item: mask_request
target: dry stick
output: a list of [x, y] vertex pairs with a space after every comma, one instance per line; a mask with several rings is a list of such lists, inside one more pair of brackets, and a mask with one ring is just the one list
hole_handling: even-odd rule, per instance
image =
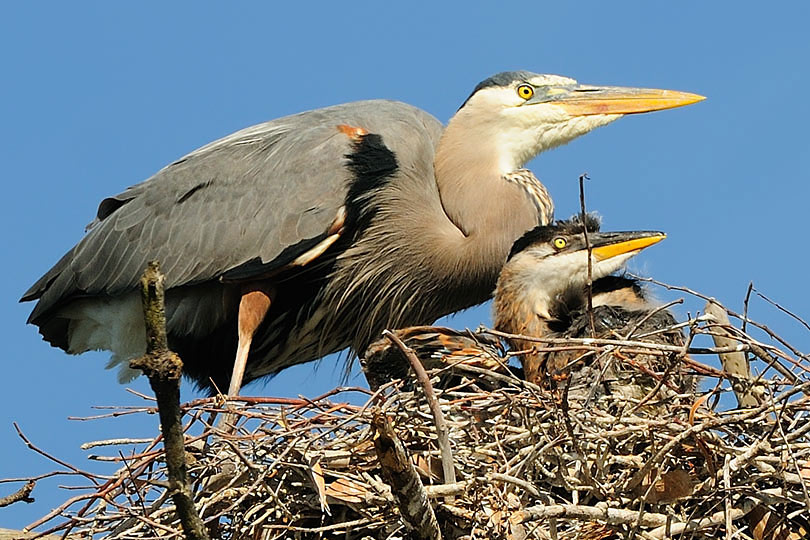
[[27, 503], [34, 502], [34, 499], [29, 496], [36, 484], [34, 480], [30, 480], [18, 490], [12, 494], [0, 498], [0, 507], [8, 506], [16, 502], [23, 501]]
[[53, 535], [43, 536], [38, 533], [16, 530], [0, 528], [0, 540], [25, 540], [37, 538], [41, 538], [44, 540], [62, 540], [62, 537]]
[[[761, 390], [758, 396], [754, 394], [755, 389], [750, 385], [750, 372], [746, 357], [743, 352], [734, 352], [730, 353], [720, 353], [719, 356], [724, 370], [735, 376], [729, 379], [740, 408], [756, 407], [763, 398]], [[711, 315], [719, 326], [712, 335], [716, 347], [727, 347], [739, 344], [739, 342], [732, 338], [730, 332], [724, 328], [732, 326], [726, 311], [719, 303], [708, 301], [704, 309], [705, 313]]]
[[63, 475], [67, 476], [81, 474], [77, 473], [65, 471], [50, 471], [52, 472], [44, 473], [37, 475], [28, 477], [14, 478], [6, 478], [0, 479], [0, 484], [9, 483], [31, 482], [30, 481], [36, 482], [43, 479], [55, 476]]
[[657, 382], [654, 388], [647, 393], [629, 412], [629, 414], [633, 414], [657, 395], [659, 391], [668, 379], [675, 366], [681, 362], [681, 356], [675, 353], [671, 353], [670, 361], [664, 373]]
[[745, 333], [747, 328], [747, 323], [749, 303], [751, 294], [753, 290], [753, 281], [750, 281], [747, 290], [744, 300], [743, 319], [741, 328], [743, 333]]
[[392, 332], [386, 330], [382, 333], [396, 345], [408, 360], [418, 380], [423, 388], [436, 426], [438, 442], [440, 448], [444, 478], [444, 483], [456, 483], [455, 466], [449, 440], [449, 431], [428, 375], [413, 350], [409, 348]]
[[[649, 532], [648, 536], [655, 539], [674, 538], [679, 535], [718, 525], [725, 521], [727, 513], [724, 509], [709, 516], [697, 519], [693, 519], [685, 522], [675, 523], [670, 526], [668, 531], [666, 526], [662, 526]], [[731, 508], [728, 514], [733, 521], [745, 516], [750, 510], [750, 508]]]
[[725, 534], [726, 540], [731, 540], [733, 536], [732, 507], [731, 498], [730, 461], [730, 455], [726, 454], [724, 463], [723, 472], [724, 503], [725, 519]]
[[579, 192], [581, 213], [582, 227], [585, 241], [587, 256], [587, 280], [586, 284], [587, 308], [591, 333], [591, 337], [596, 335], [593, 309], [592, 286], [592, 252], [588, 235], [586, 221], [586, 213], [584, 193], [584, 180], [589, 179], [587, 173], [584, 173], [579, 176]]
[[[639, 328], [651, 318], [660, 312], [665, 311], [676, 305], [683, 304], [683, 297], [657, 307], [649, 312], [631, 327], [623, 338], [624, 339], [630, 339], [638, 328]], [[664, 328], [640, 336], [636, 336], [637, 339], [644, 338], [659, 332], [667, 331], [671, 328]], [[681, 324], [691, 325], [691, 321], [686, 321]]]
[[13, 425], [19, 437], [21, 438], [28, 448], [56, 463], [72, 471], [85, 477], [92, 482], [95, 486], [99, 486], [97, 479], [92, 473], [85, 472], [70, 464], [52, 455], [37, 447], [26, 437], [17, 423], [13, 421]]
[[164, 439], [164, 447], [171, 495], [186, 538], [194, 540], [208, 540], [208, 535], [204, 525], [194, 505], [192, 493], [188, 477], [181, 417], [179, 384], [182, 373], [182, 363], [179, 357], [168, 349], [166, 330], [165, 307], [164, 277], [160, 272], [158, 263], [154, 261], [149, 263], [141, 279], [141, 291], [147, 340], [147, 351], [144, 356], [131, 362], [129, 367], [142, 370], [147, 376], [157, 399], [161, 428]]
[[[646, 342], [644, 341], [601, 338], [558, 338], [538, 337], [519, 334], [514, 334], [493, 330], [489, 331], [494, 335], [509, 339], [515, 339], [562, 346], [551, 350], [555, 351], [562, 350], [599, 350], [598, 346], [608, 346], [633, 347], [643, 350], [634, 352], [643, 352], [647, 354], [670, 352], [680, 353], [684, 350], [682, 346]], [[686, 350], [686, 354], [701, 355], [711, 355], [726, 352], [753, 350], [750, 344], [746, 343], [732, 347], [690, 347]]]
[[404, 520], [416, 538], [428, 540], [441, 540], [441, 533], [433, 509], [429, 503], [427, 493], [415, 468], [407, 456], [404, 446], [398, 438], [385, 415], [380, 412], [375, 412], [372, 422], [375, 432], [374, 443], [383, 476], [391, 488], [401, 514]]
[[120, 438], [118, 439], [110, 439], [87, 442], [80, 445], [80, 449], [84, 450], [88, 450], [96, 447], [105, 446], [134, 445], [151, 443], [154, 439], [138, 439]]
[[642, 527], [656, 527], [666, 524], [667, 516], [663, 514], [644, 512], [643, 516], [639, 511], [614, 508], [610, 508], [606, 505], [590, 506], [562, 504], [560, 505], [542, 505], [529, 507], [515, 513], [510, 520], [519, 523], [550, 518], [589, 520], [598, 521], [613, 525], [630, 524], [639, 521]]
[[[119, 454], [124, 464], [129, 476], [129, 480], [132, 486], [134, 492], [139, 503], [144, 517], [148, 515], [147, 508], [140, 490], [136, 482], [137, 476], [131, 468], [129, 463], [124, 456], [123, 453], [119, 450]], [[153, 526], [150, 523], [150, 527], [153, 533], [157, 538], [157, 534]]]
[[[726, 309], [727, 313], [731, 316], [753, 325], [763, 331], [770, 337], [784, 346], [792, 353], [798, 357], [805, 358], [804, 354], [782, 338], [766, 325], [759, 323], [741, 315], [727, 308]], [[686, 287], [668, 284], [649, 277], [644, 277], [632, 274], [628, 274], [632, 277], [641, 281], [652, 283], [670, 290], [675, 290], [687, 293], [707, 301], [717, 301], [713, 298]], [[795, 366], [803, 369], [807, 372], [810, 372], [810, 368], [803, 366], [793, 359], [785, 356], [785, 360], [791, 361]]]
[[810, 330], [810, 325], [805, 320], [800, 317], [771, 299], [759, 291], [755, 289], [754, 290], [758, 296], [792, 318], [799, 322], [801, 324], [808, 330]]
[[[788, 454], [799, 478], [805, 500], [805, 506], [808, 512], [810, 512], [810, 493], [808, 493], [808, 489], [800, 467], [796, 460], [795, 454], [791, 448], [781, 422], [781, 414], [787, 406], [789, 402], [785, 402], [781, 412], [776, 417], [775, 423], [778, 428]], [[776, 408], [772, 393], [770, 396], [771, 403], [774, 413]]]

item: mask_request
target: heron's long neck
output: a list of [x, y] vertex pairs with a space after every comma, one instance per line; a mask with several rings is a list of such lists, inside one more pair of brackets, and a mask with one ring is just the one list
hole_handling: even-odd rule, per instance
[[[536, 203], [530, 199], [525, 188], [516, 182], [507, 180], [506, 176], [520, 166], [499, 146], [497, 136], [488, 127], [477, 125], [474, 115], [457, 114], [449, 123], [437, 146], [434, 165], [436, 181], [442, 206], [453, 227], [444, 228], [443, 239], [450, 257], [457, 256], [459, 264], [472, 266], [467, 271], [476, 271], [475, 266], [480, 266], [479, 271], [499, 272], [514, 241], [525, 232], [538, 224], [539, 219]], [[470, 137], [468, 133], [480, 133], [482, 137]]]
[[464, 134], [478, 131], [470, 122], [457, 116], [450, 121], [442, 136], [436, 149], [435, 162], [435, 176], [443, 207], [450, 220], [467, 236], [492, 233], [493, 226], [497, 229], [503, 227], [503, 212], [509, 209], [510, 203], [519, 202], [520, 192], [502, 178], [516, 168], [505, 162], [496, 143], [489, 137], [476, 138]]
[[[493, 306], [493, 320], [495, 329], [511, 334], [536, 337], [544, 337], [551, 333], [549, 325], [551, 318], [549, 312], [552, 301], [551, 292], [533, 282], [532, 265], [531, 261], [513, 258], [511, 262], [504, 268], [499, 279]], [[525, 351], [520, 357], [527, 379], [536, 382], [542, 378], [544, 369], [542, 355], [532, 348], [538, 344], [532, 341], [519, 339], [508, 339], [512, 351]]]
[[551, 283], [554, 279], [542, 279], [543, 274], [538, 271], [536, 262], [530, 257], [519, 254], [512, 258], [502, 271], [499, 278], [493, 306], [493, 318], [496, 329], [507, 333], [541, 337], [550, 334], [549, 325], [553, 318], [551, 314], [553, 304], [558, 296], [561, 287]]

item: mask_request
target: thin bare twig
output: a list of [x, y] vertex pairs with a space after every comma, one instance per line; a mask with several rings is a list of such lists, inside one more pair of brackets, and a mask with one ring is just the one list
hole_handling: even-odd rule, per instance
[[408, 360], [418, 380], [422, 386], [435, 423], [439, 447], [441, 452], [442, 464], [444, 476], [444, 483], [456, 483], [455, 468], [452, 452], [448, 437], [449, 431], [428, 375], [415, 353], [404, 344], [401, 339], [392, 332], [385, 330], [382, 334], [393, 342]]
[[593, 291], [592, 268], [592, 250], [588, 234], [586, 221], [587, 217], [586, 212], [584, 190], [584, 180], [590, 179], [586, 173], [579, 175], [579, 192], [581, 215], [583, 233], [585, 241], [587, 256], [587, 279], [585, 288], [587, 299], [587, 311], [589, 319], [589, 324], [591, 332], [591, 336], [596, 336], [593, 308]]
[[757, 295], [761, 298], [781, 311], [797, 321], [801, 324], [808, 330], [810, 330], [810, 325], [803, 319], [778, 303], [768, 297], [759, 291], [754, 289]]
[[753, 290], [753, 281], [750, 281], [746, 291], [743, 306], [744, 304], [742, 325], [741, 328], [744, 334], [747, 330], [747, 323], [749, 308], [749, 303], [751, 294]]

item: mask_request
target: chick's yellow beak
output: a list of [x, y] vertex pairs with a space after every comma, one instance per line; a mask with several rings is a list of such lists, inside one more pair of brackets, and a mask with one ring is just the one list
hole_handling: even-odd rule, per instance
[[655, 244], [666, 238], [666, 234], [660, 232], [646, 231], [622, 233], [614, 233], [616, 236], [614, 241], [608, 241], [600, 245], [594, 245], [592, 249], [592, 253], [596, 260], [605, 260], [616, 256], [640, 251], [645, 248]]

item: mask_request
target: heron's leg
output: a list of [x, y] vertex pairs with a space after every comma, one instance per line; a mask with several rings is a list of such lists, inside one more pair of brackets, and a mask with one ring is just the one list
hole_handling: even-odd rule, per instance
[[255, 332], [264, 319], [271, 305], [273, 293], [273, 288], [262, 284], [254, 284], [243, 287], [238, 312], [238, 346], [228, 391], [228, 396], [233, 397], [239, 395], [252, 340]]

